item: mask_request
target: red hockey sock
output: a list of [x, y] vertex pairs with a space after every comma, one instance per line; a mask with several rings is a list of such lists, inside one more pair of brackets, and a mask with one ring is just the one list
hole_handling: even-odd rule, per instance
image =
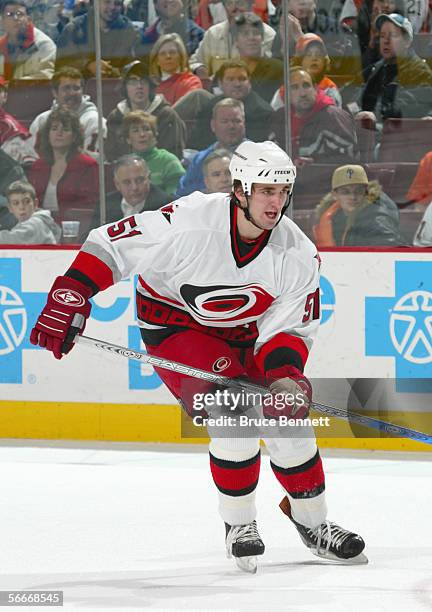
[[254, 491], [258, 483], [260, 467], [260, 450], [253, 458], [238, 462], [216, 458], [210, 452], [210, 465], [213, 478], [216, 486], [220, 492], [230, 496], [237, 497], [249, 494]]
[[325, 490], [325, 479], [321, 460], [318, 449], [316, 453], [310, 460], [300, 465], [287, 468], [278, 466], [271, 462], [271, 466], [277, 479], [282, 486], [290, 495], [293, 499], [306, 499], [316, 497]]

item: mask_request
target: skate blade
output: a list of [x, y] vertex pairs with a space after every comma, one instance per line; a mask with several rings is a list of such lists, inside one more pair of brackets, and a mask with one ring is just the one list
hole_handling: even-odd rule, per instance
[[243, 572], [255, 574], [257, 571], [257, 560], [256, 556], [245, 556], [243, 557], [234, 557], [237, 565]]
[[335, 564], [344, 565], [353, 565], [368, 564], [369, 560], [364, 553], [360, 553], [360, 554], [354, 557], [346, 559], [342, 559], [327, 551], [322, 551], [318, 552], [316, 549], [310, 548], [309, 549], [314, 555], [323, 560], [331, 562]]

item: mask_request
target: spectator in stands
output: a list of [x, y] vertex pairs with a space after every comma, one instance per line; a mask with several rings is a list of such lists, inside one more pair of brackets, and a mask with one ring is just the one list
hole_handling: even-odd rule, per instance
[[175, 197], [180, 197], [191, 193], [196, 190], [205, 191], [206, 187], [203, 175], [203, 162], [212, 152], [220, 148], [227, 149], [232, 152], [245, 138], [245, 116], [243, 103], [239, 100], [231, 98], [225, 98], [214, 104], [210, 126], [211, 130], [216, 137], [216, 141], [205, 149], [199, 152], [194, 156], [185, 176], [181, 180]]
[[[283, 61], [284, 57], [285, 40], [285, 35], [284, 14], [280, 13], [280, 18], [275, 37], [272, 43], [271, 54], [273, 58], [277, 58]], [[288, 12], [288, 28], [289, 56], [292, 57], [295, 51], [295, 46], [298, 40], [303, 34], [300, 22], [295, 16]]]
[[149, 55], [152, 47], [161, 36], [167, 34], [174, 33], [180, 36], [189, 56], [195, 52], [204, 35], [204, 30], [200, 27], [193, 20], [189, 19], [185, 13], [183, 0], [155, 0], [155, 7], [158, 17], [155, 22], [147, 27], [142, 33], [138, 44], [136, 48], [136, 56], [139, 58]]
[[412, 46], [413, 40], [413, 29], [409, 20], [396, 13], [392, 13], [388, 15], [381, 15], [376, 19], [376, 24], [380, 37], [380, 51], [381, 59], [373, 67], [361, 95], [361, 107], [364, 112], [360, 116], [381, 122], [388, 118], [418, 118], [432, 116], [432, 72], [424, 60], [417, 56]]
[[432, 199], [432, 151], [429, 151], [420, 161], [419, 166], [416, 174], [406, 196], [408, 201], [407, 203], [415, 203], [423, 206], [429, 203]]
[[83, 94], [84, 82], [82, 75], [76, 68], [64, 66], [55, 72], [51, 81], [52, 91], [54, 99], [51, 109], [44, 112], [36, 116], [29, 128], [32, 136], [32, 141], [36, 145], [38, 133], [46, 121], [52, 110], [59, 108], [71, 111], [78, 115], [84, 138], [84, 148], [86, 151], [93, 152], [97, 151], [98, 121], [98, 111], [96, 106], [91, 100], [89, 95]]
[[332, 177], [332, 191], [323, 198], [316, 210], [316, 224], [313, 229], [317, 247], [351, 246], [402, 246], [406, 244], [399, 232], [399, 212], [397, 206], [386, 194], [382, 192], [378, 182], [374, 181], [369, 182], [367, 175], [363, 167], [358, 165], [344, 165], [335, 170]]
[[7, 81], [25, 79], [50, 79], [53, 75], [56, 58], [56, 46], [52, 40], [40, 30], [34, 26], [27, 12], [25, 0], [4, 0], [1, 6], [2, 25], [5, 33], [0, 39], [0, 55], [3, 61], [3, 67], [0, 71]]
[[232, 180], [229, 168], [230, 161], [232, 156], [231, 152], [225, 149], [216, 149], [205, 158], [203, 162], [203, 176], [206, 189], [205, 190], [206, 193], [230, 193], [232, 186]]
[[218, 102], [226, 97], [241, 101], [244, 106], [246, 125], [246, 137], [257, 142], [267, 140], [271, 130], [271, 120], [273, 112], [270, 104], [261, 98], [257, 93], [252, 90], [249, 70], [245, 63], [240, 60], [231, 60], [222, 64], [215, 76], [216, 81], [223, 93], [207, 101], [197, 117], [190, 141], [193, 148], [202, 149], [209, 145], [212, 141], [209, 129], [213, 109]]
[[314, 33], [321, 37], [325, 42], [328, 48], [333, 49], [335, 44], [340, 39], [339, 35], [340, 29], [335, 18], [326, 11], [320, 11], [317, 6], [319, 4], [314, 0], [289, 0], [288, 5], [289, 13], [295, 16], [298, 20], [304, 34], [310, 33]]
[[6, 82], [2, 76], [0, 76], [0, 148], [6, 153], [20, 164], [26, 164], [34, 161], [38, 157], [32, 145], [29, 132], [26, 127], [11, 115], [4, 110], [7, 99], [8, 88]]
[[186, 134], [185, 125], [176, 112], [161, 94], [155, 94], [155, 84], [149, 75], [147, 65], [141, 61], [135, 60], [123, 68], [122, 77], [123, 81], [122, 90], [124, 97], [110, 114], [107, 119], [107, 138], [104, 151], [107, 159], [111, 162], [129, 151], [129, 146], [124, 140], [122, 134], [122, 125], [123, 117], [131, 111], [140, 110], [146, 111], [157, 118], [158, 146], [169, 151], [181, 159], [185, 148]]
[[251, 86], [253, 91], [266, 101], [270, 103], [272, 97], [283, 81], [283, 62], [279, 59], [264, 57], [263, 54], [264, 30], [264, 25], [260, 18], [254, 13], [247, 12], [238, 15], [235, 19], [231, 29], [234, 43], [238, 50], [240, 58], [247, 66], [249, 70]]
[[[212, 26], [206, 31], [204, 37], [197, 50], [190, 59], [191, 68], [200, 78], [205, 79], [214, 74], [223, 62], [229, 59], [239, 57], [239, 52], [235, 45], [232, 37], [231, 28], [236, 16], [241, 13], [252, 11], [253, 0], [222, 0], [227, 14], [227, 20]], [[271, 56], [271, 48], [272, 42], [275, 36], [275, 32], [268, 24], [263, 24], [264, 30], [263, 50], [264, 55]]]
[[150, 55], [150, 63], [149, 68], [150, 76], [154, 79], [157, 84], [156, 92], [163, 95], [168, 102], [173, 105], [189, 92], [194, 89], [201, 89], [202, 85], [201, 80], [189, 70], [188, 57], [185, 47], [179, 35], [175, 34], [168, 34], [160, 37], [154, 45]]
[[432, 202], [430, 202], [416, 232], [413, 241], [413, 245], [419, 247], [432, 247]]
[[[354, 121], [350, 114], [336, 106], [333, 100], [326, 95], [324, 91], [314, 86], [311, 75], [301, 67], [292, 67], [290, 71], [291, 131], [294, 158], [300, 161], [313, 161], [323, 163], [340, 163], [344, 161], [354, 161], [358, 155], [357, 140]], [[280, 139], [284, 132], [284, 108], [275, 112], [274, 129], [275, 139]]]
[[[292, 58], [292, 65], [304, 68], [311, 76], [315, 86], [323, 90], [326, 95], [331, 98], [338, 107], [342, 107], [342, 99], [338, 87], [327, 75], [329, 71], [331, 63], [325, 46], [321, 38], [317, 34], [309, 33], [300, 37], [297, 42], [295, 50], [295, 54]], [[271, 103], [272, 109], [277, 110], [284, 106], [285, 87], [282, 85], [275, 94]]]
[[[156, 186], [151, 181], [151, 174], [145, 161], [139, 155], [129, 154], [121, 157], [113, 163], [113, 170], [114, 184], [117, 191], [108, 194], [106, 200], [106, 223], [113, 223], [119, 219], [142, 212], [157, 209], [170, 202], [171, 197]], [[100, 210], [97, 206], [88, 231], [100, 225]]]
[[155, 117], [149, 113], [140, 110], [136, 110], [125, 115], [122, 123], [123, 137], [130, 147], [130, 151], [138, 155], [145, 160], [150, 171], [153, 184], [169, 194], [173, 194], [176, 190], [178, 186], [180, 178], [184, 175], [185, 171], [179, 160], [176, 156], [164, 149], [160, 149], [156, 147], [157, 139], [157, 121]]
[[[133, 49], [137, 40], [137, 32], [130, 20], [122, 14], [123, 0], [100, 0], [99, 9], [101, 24], [100, 38], [101, 42], [101, 64], [102, 76], [108, 78], [119, 77], [121, 68], [128, 63], [133, 55]], [[64, 66], [73, 66], [82, 72], [85, 78], [96, 76], [95, 44], [94, 33], [94, 11], [91, 7], [86, 14], [77, 17], [67, 24], [57, 41], [58, 53], [56, 68]]]
[[364, 79], [367, 80], [373, 65], [380, 60], [380, 38], [378, 29], [376, 27], [376, 18], [381, 14], [397, 13], [403, 16], [406, 16], [405, 0], [367, 0], [361, 4], [356, 21], [356, 29], [359, 41]]
[[51, 211], [55, 219], [60, 222], [64, 219], [65, 212], [70, 208], [93, 209], [99, 197], [98, 166], [96, 160], [88, 155], [81, 153], [83, 138], [78, 116], [70, 110], [58, 108], [50, 113], [40, 132], [39, 159], [33, 163], [28, 172], [28, 178], [35, 188], [38, 199], [43, 208]]
[[61, 229], [54, 221], [49, 210], [43, 210], [38, 208], [38, 201], [34, 187], [29, 183], [22, 181], [16, 181], [11, 184], [6, 192], [9, 211], [16, 217], [17, 223], [10, 229], [0, 229], [0, 244], [55, 244], [59, 242], [61, 235]]
[[157, 15], [155, 7], [155, 0], [147, 0], [144, 2], [141, 0], [131, 0], [126, 2], [124, 12], [129, 19], [136, 22], [141, 22], [145, 28], [146, 27], [154, 23], [157, 19]]

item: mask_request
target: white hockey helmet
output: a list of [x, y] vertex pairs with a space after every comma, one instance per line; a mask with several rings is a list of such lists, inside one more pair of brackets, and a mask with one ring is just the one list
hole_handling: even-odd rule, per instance
[[274, 142], [268, 141], [258, 143], [250, 141], [245, 141], [238, 146], [234, 152], [229, 167], [231, 174], [232, 180], [238, 180], [242, 183], [243, 190], [246, 195], [251, 195], [252, 183], [277, 184], [284, 184], [289, 183], [294, 184], [296, 176], [296, 169], [290, 157]]

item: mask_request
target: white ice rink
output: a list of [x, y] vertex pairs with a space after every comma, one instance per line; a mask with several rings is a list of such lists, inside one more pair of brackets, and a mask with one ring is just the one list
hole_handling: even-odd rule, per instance
[[[216, 493], [209, 474], [207, 452], [176, 452], [148, 451], [137, 445], [112, 445], [71, 448], [6, 444], [0, 445], [0, 590], [64, 590], [64, 609], [111, 610], [214, 610], [328, 612], [404, 612], [432, 610], [432, 457], [383, 458], [382, 454], [345, 457], [324, 455], [330, 519], [359, 532], [366, 539], [369, 566], [330, 566], [312, 556], [304, 547], [294, 529], [277, 507], [282, 495], [264, 455], [258, 492], [258, 524], [267, 548], [256, 575], [243, 574], [224, 555], [224, 529], [216, 508]], [[14, 610], [40, 610], [33, 606]]]

